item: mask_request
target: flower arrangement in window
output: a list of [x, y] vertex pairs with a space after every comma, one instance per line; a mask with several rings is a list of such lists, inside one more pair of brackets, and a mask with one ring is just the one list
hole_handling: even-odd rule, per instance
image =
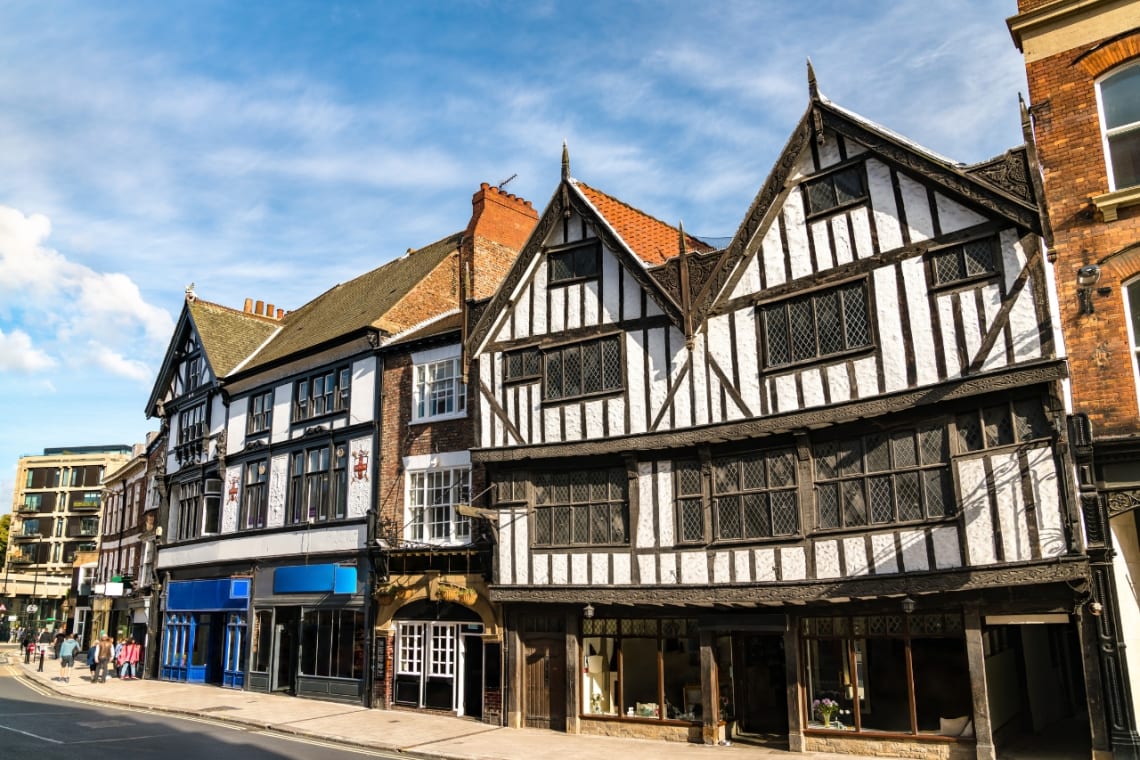
[[834, 715], [840, 711], [840, 703], [829, 698], [822, 699], [815, 699], [812, 704], [813, 709], [813, 713], [819, 717], [824, 727], [830, 727]]

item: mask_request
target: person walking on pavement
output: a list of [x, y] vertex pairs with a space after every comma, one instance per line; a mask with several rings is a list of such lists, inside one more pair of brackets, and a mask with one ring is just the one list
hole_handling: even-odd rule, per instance
[[89, 669], [92, 683], [94, 683], [97, 666], [98, 638], [91, 643], [87, 652], [87, 662]]
[[97, 666], [93, 682], [98, 683], [105, 683], [107, 675], [108, 666], [112, 659], [114, 650], [114, 646], [111, 639], [108, 635], [104, 634], [99, 641], [98, 646], [98, 650], [96, 654]]
[[128, 638], [123, 647], [117, 661], [121, 669], [120, 676], [125, 680], [135, 680], [137, 677], [137, 666], [140, 658], [141, 648], [139, 644], [135, 642], [133, 638]]
[[79, 649], [79, 644], [73, 633], [68, 633], [59, 648], [60, 674], [60, 680], [69, 683], [75, 655]]

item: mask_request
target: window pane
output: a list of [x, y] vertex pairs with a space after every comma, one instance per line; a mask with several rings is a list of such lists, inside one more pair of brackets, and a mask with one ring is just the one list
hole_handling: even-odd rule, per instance
[[805, 184], [807, 192], [808, 203], [810, 212], [819, 212], [836, 206], [835, 190], [830, 177]]
[[934, 254], [932, 258], [936, 283], [941, 284], [957, 281], [965, 277], [958, 249], [954, 248]]
[[894, 517], [892, 487], [891, 477], [887, 476], [879, 476], [869, 480], [870, 491], [872, 522], [877, 523], [892, 522]]
[[1140, 184], [1140, 128], [1109, 137], [1109, 146], [1113, 171], [1114, 189], [1121, 189], [1131, 187]]
[[794, 490], [772, 492], [769, 497], [771, 503], [772, 535], [777, 536], [793, 535], [798, 531], [798, 524], [797, 496]]
[[861, 480], [842, 482], [841, 488], [844, 522], [845, 526], [859, 526], [867, 524], [867, 514], [866, 503]]
[[601, 347], [600, 343], [595, 342], [582, 345], [582, 363], [583, 389], [585, 393], [595, 393], [602, 390]]
[[741, 538], [740, 503], [740, 497], [734, 496], [732, 497], [719, 497], [715, 500], [719, 538], [732, 539]]
[[557, 399], [567, 395], [563, 392], [562, 371], [562, 357], [561, 352], [555, 351], [550, 353], [546, 357], [546, 380], [545, 397], [548, 399]]
[[833, 176], [837, 205], [861, 198], [864, 194], [860, 170], [856, 168], [850, 168], [837, 173]]
[[871, 344], [870, 331], [867, 314], [866, 296], [863, 282], [844, 288], [840, 291], [842, 297], [844, 312], [844, 324], [846, 332], [846, 349], [855, 348]]
[[748, 538], [767, 537], [771, 535], [771, 528], [766, 495], [762, 493], [749, 493], [743, 495], [743, 510], [744, 536]]
[[1103, 81], [1100, 86], [1106, 126], [1109, 130], [1140, 121], [1140, 66], [1133, 65], [1115, 74]]
[[[864, 672], [861, 705], [861, 727], [863, 731], [907, 732], [911, 731], [909, 708], [908, 682], [905, 652], [906, 643], [903, 639], [885, 638], [856, 640], [856, 669]], [[937, 684], [931, 684], [932, 688], [938, 689]]]
[[622, 663], [622, 686], [623, 710], [627, 715], [631, 709], [634, 715], [641, 717], [655, 718], [660, 716], [658, 690], [659, 667], [658, 660], [658, 640], [654, 638], [626, 638], [621, 641]]
[[819, 327], [819, 347], [820, 355], [826, 355], [836, 353], [844, 349], [842, 324], [840, 319], [839, 300], [839, 292], [826, 293], [815, 298], [816, 314]]
[[940, 728], [940, 719], [973, 715], [965, 641], [959, 638], [939, 638], [921, 639], [912, 639], [911, 645], [916, 714], [918, 723], [918, 730], [938, 732]]
[[964, 261], [967, 275], [975, 275], [987, 273], [994, 271], [993, 250], [990, 238], [964, 243], [963, 248]]
[[897, 492], [898, 508], [900, 521], [920, 520], [925, 517], [922, 505], [922, 495], [919, 484], [919, 472], [910, 472], [897, 475], [895, 481]]
[[818, 486], [816, 492], [818, 516], [820, 529], [840, 528], [838, 498], [838, 486], [834, 484]]
[[602, 340], [603, 389], [608, 390], [617, 389], [623, 387], [620, 343], [618, 337]]
[[582, 391], [581, 356], [580, 347], [576, 346], [563, 350], [563, 396], [568, 397], [580, 395]]
[[816, 328], [810, 299], [802, 301], [795, 301], [789, 304], [789, 313], [792, 331], [792, 360], [797, 361], [817, 357], [816, 334]]
[[764, 310], [763, 315], [766, 336], [768, 359], [768, 365], [775, 366], [789, 363], [790, 359], [786, 310], [782, 305]]

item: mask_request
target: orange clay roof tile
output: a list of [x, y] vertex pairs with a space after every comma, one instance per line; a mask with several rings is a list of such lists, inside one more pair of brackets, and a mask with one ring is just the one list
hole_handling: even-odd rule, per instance
[[[615, 198], [575, 180], [574, 184], [636, 255], [649, 266], [658, 266], [678, 254], [678, 229], [655, 218]], [[689, 235], [685, 235], [688, 249], [703, 252], [713, 250], [708, 245]]]

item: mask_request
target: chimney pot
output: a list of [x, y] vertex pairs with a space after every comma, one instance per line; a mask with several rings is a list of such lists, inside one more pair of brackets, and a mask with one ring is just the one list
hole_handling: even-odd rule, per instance
[[266, 308], [265, 316], [272, 317], [275, 311], [275, 307], [272, 303], [268, 303]]
[[280, 308], [279, 307], [276, 311], [276, 319], [280, 320], [281, 319], [283, 318], [284, 314], [284, 309]]
[[264, 302], [258, 299], [255, 304], [255, 314], [260, 315], [264, 315]]
[[252, 313], [253, 302], [253, 298], [246, 298], [244, 302], [244, 313]]

